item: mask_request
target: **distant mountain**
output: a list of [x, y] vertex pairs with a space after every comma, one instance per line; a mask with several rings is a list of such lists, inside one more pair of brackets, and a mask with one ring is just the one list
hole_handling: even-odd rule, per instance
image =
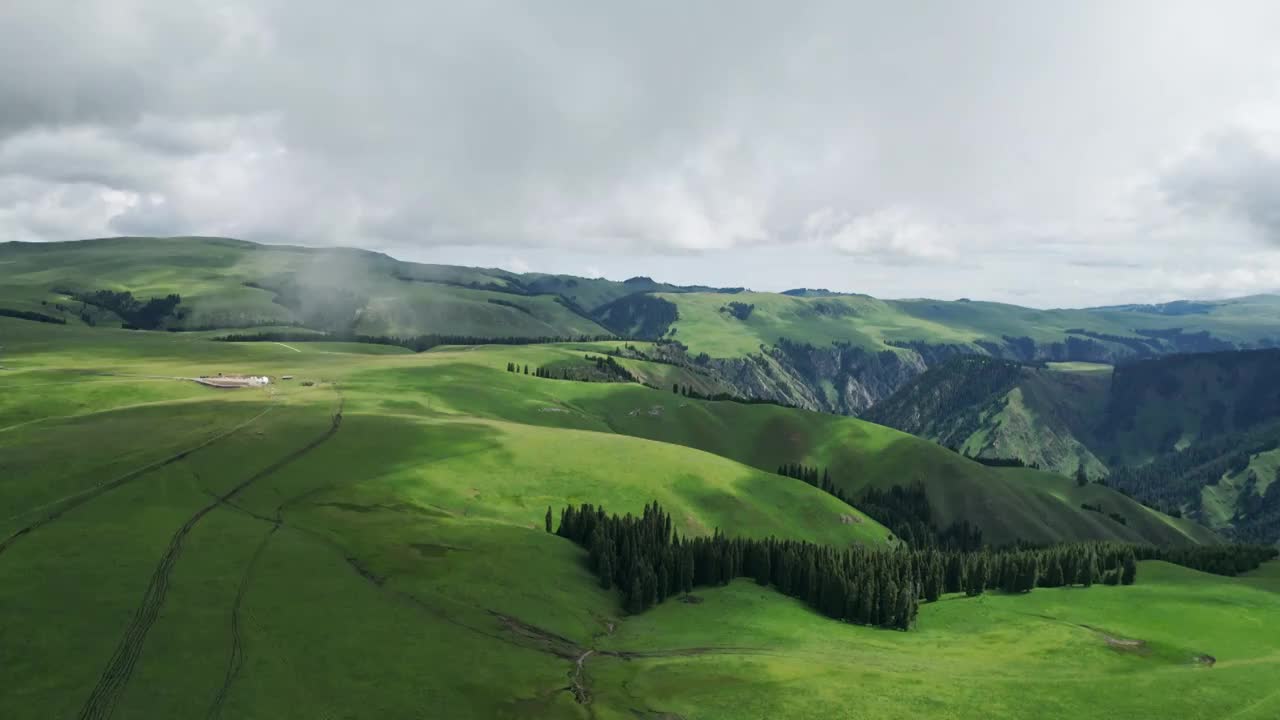
[[1072, 476], [1082, 467], [1089, 476], [1098, 477], [1108, 472], [1091, 448], [1094, 427], [1101, 423], [1110, 386], [1111, 367], [1080, 364], [1038, 365], [980, 356], [957, 356], [922, 374], [864, 414], [863, 418], [934, 440], [971, 457], [987, 459], [1014, 459], [1033, 466]]
[[[368, 336], [447, 336], [457, 339], [624, 337], [667, 340], [664, 361], [696, 366], [741, 395], [839, 414], [860, 415], [917, 376], [957, 355], [976, 355], [1021, 362], [1088, 362], [1113, 364], [1177, 353], [1280, 347], [1280, 296], [1255, 296], [1232, 300], [1049, 310], [980, 301], [889, 300], [819, 289], [795, 289], [782, 294], [700, 286], [676, 286], [638, 275], [625, 281], [408, 262], [364, 250], [267, 245], [222, 238], [113, 238], [60, 243], [0, 243], [0, 313], [59, 322], [133, 326], [178, 331], [209, 329], [298, 328]], [[1058, 455], [1087, 457], [1076, 448], [1064, 446]]]
[[481, 337], [567, 337], [612, 335], [593, 315], [596, 310], [623, 297], [643, 293], [718, 292], [706, 286], [682, 287], [637, 277], [624, 282], [535, 273], [518, 274], [503, 270], [403, 262], [380, 253], [350, 249], [263, 245], [225, 238], [113, 238], [60, 243], [0, 243], [0, 259], [6, 266], [0, 281], [0, 309], [42, 313], [63, 321], [121, 323], [118, 309], [86, 302], [97, 290], [128, 291], [139, 300], [176, 294], [182, 298], [176, 312], [161, 324], [165, 330], [290, 326], [371, 335], [440, 334]]
[[1037, 366], [988, 358], [956, 357], [924, 373], [867, 412], [866, 419], [929, 438], [976, 458], [1009, 459], [1070, 475], [1082, 468], [1090, 478], [1109, 474], [1112, 485], [1158, 507], [1188, 513], [1218, 529], [1237, 530], [1245, 540], [1280, 540], [1280, 486], [1272, 489], [1280, 458], [1280, 349], [1168, 356], [1109, 367], [1074, 363]]

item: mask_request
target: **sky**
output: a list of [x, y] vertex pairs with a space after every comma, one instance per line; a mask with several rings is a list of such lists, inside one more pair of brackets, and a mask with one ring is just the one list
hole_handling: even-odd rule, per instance
[[1280, 2], [825, 2], [542, 0], [535, 2], [338, 1], [3, 0], [0, 15], [0, 240], [53, 241], [117, 235], [219, 235], [261, 242], [370, 248], [404, 259], [614, 278], [648, 275], [660, 280], [772, 290], [815, 286], [892, 297], [976, 298], [1047, 307], [1214, 298], [1280, 290]]

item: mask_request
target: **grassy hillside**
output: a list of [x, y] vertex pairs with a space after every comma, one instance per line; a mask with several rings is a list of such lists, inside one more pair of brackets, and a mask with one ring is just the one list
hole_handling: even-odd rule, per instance
[[[498, 347], [432, 351], [421, 365], [356, 372], [346, 384], [372, 392], [411, 391], [432, 398], [432, 408], [468, 413], [509, 422], [617, 433], [697, 448], [770, 472], [785, 462], [828, 467], [834, 481], [851, 494], [866, 488], [923, 483], [936, 507], [941, 525], [966, 517], [982, 525], [988, 541], [1000, 543], [1021, 539], [1042, 542], [1067, 539], [1144, 539], [1155, 542], [1215, 541], [1206, 530], [1186, 521], [1148, 522], [1156, 514], [1129, 499], [1099, 486], [1109, 508], [1127, 517], [1129, 526], [1079, 508], [1084, 499], [1060, 488], [1066, 479], [1046, 473], [1008, 474], [976, 463], [929, 442], [860, 420], [773, 406], [692, 400], [663, 389], [656, 391], [633, 385], [567, 382], [506, 373], [507, 362], [536, 367], [583, 357], [587, 350], [603, 351], [609, 343], [589, 345]], [[634, 367], [651, 364], [624, 360]]]
[[971, 457], [1020, 460], [1028, 465], [1072, 476], [1082, 467], [1089, 477], [1103, 477], [1108, 470], [1091, 449], [1095, 430], [1105, 416], [1110, 384], [1111, 367], [1084, 363], [1055, 363], [1046, 367], [977, 356], [959, 356], [929, 370], [869, 411], [864, 417], [936, 441]]
[[31, 312], [74, 323], [82, 321], [82, 314], [92, 322], [115, 326], [121, 319], [112, 312], [69, 298], [67, 292], [128, 291], [142, 299], [175, 293], [183, 297], [177, 313], [163, 324], [169, 328], [242, 327], [299, 324], [322, 329], [373, 335], [441, 334], [486, 337], [567, 337], [610, 334], [590, 313], [622, 297], [649, 292], [715, 291], [706, 287], [684, 288], [639, 277], [621, 281], [406, 262], [378, 253], [340, 248], [319, 249], [259, 244], [220, 238], [113, 238], [63, 243], [0, 243], [0, 261], [6, 268], [0, 283], [0, 310]]
[[[59, 717], [114, 709], [123, 716], [192, 717], [215, 711], [225, 717], [411, 716], [427, 703], [450, 717], [576, 716], [580, 709], [562, 689], [569, 663], [517, 631], [516, 619], [586, 643], [618, 609], [581, 565], [577, 548], [541, 530], [546, 507], [586, 501], [634, 512], [655, 498], [674, 511], [680, 533], [697, 535], [721, 526], [742, 534], [784, 536], [837, 545], [887, 542], [881, 526], [814, 488], [696, 450], [619, 435], [496, 421], [404, 387], [393, 392], [370, 380], [379, 368], [431, 365], [430, 358], [369, 346], [320, 343], [233, 345], [180, 335], [69, 327], [0, 319], [5, 345], [0, 484], [0, 632], [9, 690], [0, 693], [0, 715], [9, 718]], [[229, 391], [204, 388], [182, 378], [217, 372], [296, 376], [264, 389]], [[442, 662], [461, 651], [473, 665]], [[89, 604], [77, 587], [94, 587]]]
[[680, 319], [671, 325], [676, 337], [689, 346], [694, 353], [705, 352], [714, 357], [744, 356], [784, 339], [823, 347], [835, 341], [872, 351], [891, 350], [904, 344], [959, 345], [974, 353], [995, 352], [1024, 359], [1085, 360], [1097, 357], [1138, 357], [1182, 350], [1224, 349], [1280, 343], [1280, 296], [1260, 296], [1196, 305], [1196, 313], [1166, 314], [1157, 306], [1072, 310], [1040, 310], [989, 302], [917, 300], [880, 300], [861, 295], [807, 296], [743, 293], [731, 300], [756, 306], [745, 320], [720, 310], [727, 304], [723, 296], [691, 293], [660, 296], [677, 306]]
[[175, 293], [183, 297], [177, 313], [164, 323], [171, 328], [244, 327], [289, 324], [374, 335], [415, 335], [432, 333], [489, 337], [608, 335], [608, 331], [589, 317], [590, 309], [632, 293], [680, 288], [642, 279], [622, 283], [563, 276], [520, 275], [504, 271], [402, 262], [381, 254], [355, 250], [270, 246], [217, 238], [118, 238], [77, 242], [37, 244], [0, 243], [0, 260], [6, 269], [0, 282], [0, 309], [31, 312], [78, 324], [83, 312], [90, 321], [113, 326], [121, 321], [114, 313], [69, 298], [67, 292], [128, 291], [142, 299]]
[[[1150, 528], [1077, 511], [1080, 501], [1113, 502], [1105, 489], [1029, 471], [994, 471], [928, 443], [870, 423], [770, 406], [707, 402], [628, 384], [556, 381], [506, 372], [506, 364], [580, 363], [617, 343], [440, 349], [417, 355], [393, 347], [336, 343], [222, 343], [202, 333], [146, 333], [1, 319], [0, 404], [0, 660], [7, 672], [0, 707], [2, 717], [415, 717], [423, 711], [456, 718], [811, 717], [841, 706], [862, 717], [917, 717], [922, 707], [955, 718], [1024, 718], [1034, 702], [1019, 683], [1035, 677], [1039, 717], [1071, 717], [1102, 711], [1218, 709], [1265, 718], [1276, 709], [1262, 681], [1278, 670], [1266, 628], [1280, 626], [1280, 606], [1267, 574], [1235, 581], [1144, 562], [1137, 586], [1035, 591], [1028, 596], [951, 597], [923, 608], [916, 631], [897, 633], [831, 622], [769, 589], [739, 582], [628, 617], [585, 569], [583, 550], [541, 528], [546, 507], [587, 501], [630, 513], [656, 498], [671, 511], [682, 534], [711, 532], [888, 546], [885, 528], [813, 487], [759, 469], [788, 459], [846, 468], [849, 485], [936, 478], [942, 509], [1011, 517], [1008, 533], [1042, 525], [1064, 536], [1183, 536], [1195, 527], [1150, 513]], [[220, 372], [295, 376], [261, 389], [228, 391], [202, 387], [184, 378]], [[680, 373], [681, 369], [622, 359], [633, 371]], [[1204, 653], [1220, 659], [1211, 672], [1193, 660]], [[1106, 637], [1142, 640], [1139, 653]]]
[[[1266, 680], [1276, 660], [1267, 637], [1279, 597], [1269, 587], [1276, 568], [1266, 568], [1257, 579], [1225, 580], [1158, 562], [1141, 563], [1140, 584], [1132, 588], [1035, 592], [1027, 596], [986, 596], [980, 599], [954, 598], [923, 608], [918, 631], [901, 635], [862, 633], [855, 628], [818, 626], [802, 606], [773, 598], [744, 581], [706, 593], [704, 603], [665, 605], [625, 623], [604, 647], [739, 647], [725, 652], [623, 661], [605, 658], [592, 670], [598, 682], [616, 685], [626, 681], [625, 690], [599, 694], [602, 701], [624, 703], [656, 697], [664, 700], [648, 706], [682, 717], [814, 718], [837, 712], [856, 718], [980, 717], [995, 718], [1063, 718], [1089, 716], [1263, 719], [1280, 712], [1280, 697], [1271, 693]], [[1218, 660], [1210, 670], [1194, 658], [1211, 654]]]

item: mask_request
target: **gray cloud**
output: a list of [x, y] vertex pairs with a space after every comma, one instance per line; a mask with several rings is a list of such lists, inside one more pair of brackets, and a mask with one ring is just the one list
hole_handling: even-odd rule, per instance
[[1213, 215], [1238, 220], [1254, 228], [1269, 242], [1280, 245], [1280, 150], [1268, 146], [1261, 136], [1242, 130], [1235, 130], [1214, 136], [1195, 152], [1170, 168], [1161, 180], [1161, 187], [1173, 204], [1192, 213]]
[[[737, 285], [815, 285], [922, 296], [968, 281], [955, 295], [1035, 291], [1049, 304], [1099, 298], [1150, 270], [1159, 291], [1181, 288], [1172, 278], [1211, 271], [1226, 279], [1243, 262], [1277, 262], [1219, 223], [1232, 214], [1274, 235], [1274, 203], [1265, 206], [1275, 156], [1212, 150], [1171, 169], [1165, 161], [1233, 121], [1280, 132], [1280, 58], [1269, 29], [1280, 23], [1280, 8], [1264, 1], [1211, 8], [1195, 3], [948, 4], [782, 3], [380, 2], [369, 8], [323, 0], [298, 13], [296, 2], [233, 0], [199, 7], [159, 0], [78, 0], [72, 4], [9, 0], [0, 12], [0, 239], [52, 239], [120, 233], [225, 234], [263, 241], [365, 246], [425, 260], [476, 262], [512, 257], [626, 276], [609, 256], [692, 281]], [[1215, 257], [1196, 259], [1211, 240]], [[900, 269], [881, 286], [884, 266]]]

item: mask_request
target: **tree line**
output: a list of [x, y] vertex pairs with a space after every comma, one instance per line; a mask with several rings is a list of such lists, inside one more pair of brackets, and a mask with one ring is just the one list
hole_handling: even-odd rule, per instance
[[[611, 515], [589, 504], [563, 508], [556, 533], [586, 548], [588, 566], [604, 589], [618, 588], [627, 612], [638, 613], [673, 596], [707, 586], [723, 585], [742, 576], [801, 600], [826, 616], [858, 624], [905, 630], [914, 622], [920, 602], [933, 602], [944, 594], [963, 592], [972, 597], [993, 589], [1013, 593], [1030, 592], [1034, 587], [1089, 586], [1097, 583], [1132, 584], [1136, 578], [1136, 548], [1116, 543], [1081, 543], [1041, 549], [966, 552], [941, 550], [875, 549], [859, 546], [842, 549], [797, 540], [730, 538], [718, 530], [711, 536], [681, 538], [673, 529], [671, 518], [655, 501], [639, 517]], [[549, 507], [545, 525], [551, 530], [551, 511]]]
[[[114, 313], [122, 319], [122, 327], [126, 329], [152, 330], [161, 327], [169, 318], [174, 316], [176, 308], [181, 302], [181, 295], [174, 293], [161, 297], [152, 297], [144, 301], [134, 297], [130, 291], [114, 291], [105, 289], [88, 292], [80, 292], [68, 290], [54, 290], [79, 301], [84, 305], [92, 305]], [[83, 310], [81, 314], [85, 318]]]
[[849, 496], [832, 479], [829, 470], [796, 463], [787, 463], [779, 466], [777, 474], [798, 479], [820, 489], [882, 524], [909, 547], [916, 549], [939, 549], [959, 551], [975, 551], [983, 546], [982, 531], [965, 520], [956, 521], [940, 530], [935, 523], [933, 511], [923, 485], [918, 483], [908, 487], [896, 485], [886, 491], [870, 486], [858, 497]]
[[909, 486], [896, 485], [886, 490], [869, 486], [852, 504], [878, 522], [888, 528], [909, 547], [920, 549], [938, 549], [950, 551], [970, 552], [978, 550], [984, 546], [981, 529], [964, 519], [956, 521], [941, 529], [937, 526], [934, 517], [934, 513], [923, 484], [918, 482]]
[[751, 405], [767, 404], [796, 409], [798, 407], [774, 399], [755, 397], [745, 397], [725, 392], [707, 394], [699, 391], [691, 386], [673, 382], [672, 389], [673, 394], [679, 395], [692, 399], [711, 401], [725, 401]]
[[65, 319], [36, 312], [19, 310], [4, 308], [0, 308], [0, 316], [53, 324], [66, 324]]
[[[1224, 476], [1244, 472], [1256, 454], [1273, 449], [1280, 444], [1280, 423], [1271, 423], [1246, 431], [1203, 440], [1183, 450], [1166, 453], [1141, 466], [1113, 466], [1108, 482], [1110, 486], [1150, 507], [1161, 509], [1176, 517], [1182, 516], [1179, 507], [1184, 504], [1199, 505], [1202, 487], [1217, 485]], [[1246, 477], [1246, 487], [1239, 493], [1230, 531], [1235, 541], [1273, 543], [1280, 539], [1280, 487], [1271, 482], [1266, 493], [1258, 494], [1256, 481], [1251, 488]]]
[[1136, 546], [1135, 551], [1139, 560], [1160, 560], [1208, 573], [1225, 576], [1234, 576], [1257, 569], [1262, 563], [1280, 556], [1280, 549], [1271, 545], [1249, 544], [1230, 544], [1214, 546], [1188, 546], [1164, 547], [1149, 545]]
[[1127, 525], [1127, 518], [1116, 512], [1107, 513], [1100, 503], [1095, 505], [1084, 502], [1079, 506], [1084, 510], [1106, 515], [1115, 521], [1123, 525]]
[[[1277, 555], [1275, 547], [1237, 545], [1173, 548], [1106, 542], [1090, 542], [1005, 550], [876, 549], [860, 546], [840, 549], [798, 540], [730, 538], [717, 529], [712, 536], [682, 537], [673, 529], [671, 517], [656, 501], [646, 505], [641, 516], [610, 514], [590, 504], [564, 507], [555, 533], [587, 549], [587, 564], [603, 589], [618, 588], [626, 611], [634, 614], [697, 587], [723, 585], [742, 576], [798, 599], [831, 618], [858, 624], [909, 630], [922, 603], [935, 601], [944, 594], [963, 592], [970, 597], [993, 591], [1024, 593], [1039, 587], [1130, 585], [1136, 581], [1138, 559], [1158, 559], [1209, 572], [1232, 575], [1252, 569]], [[552, 532], [553, 510], [548, 506], [545, 522], [547, 532]]]
[[[611, 356], [596, 356], [586, 353], [585, 358], [591, 365], [584, 367], [571, 367], [563, 364], [558, 370], [540, 366], [534, 368], [531, 374], [529, 364], [507, 362], [507, 372], [524, 374], [546, 379], [568, 380], [590, 382], [594, 381], [613, 382], [638, 382], [634, 376]], [[594, 365], [594, 373], [590, 370]]]

